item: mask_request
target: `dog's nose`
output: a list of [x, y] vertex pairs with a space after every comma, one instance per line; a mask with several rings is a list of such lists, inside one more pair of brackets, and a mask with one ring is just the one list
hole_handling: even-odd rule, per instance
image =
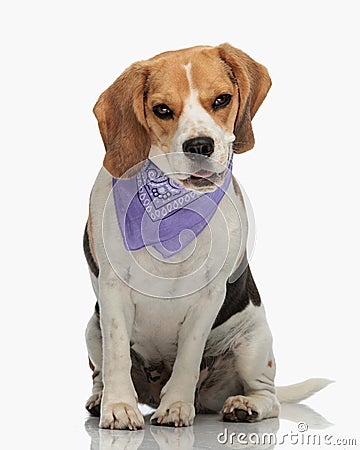
[[209, 137], [198, 137], [187, 140], [183, 144], [183, 151], [190, 159], [194, 159], [197, 157], [194, 155], [200, 155], [208, 157], [214, 152], [214, 140]]

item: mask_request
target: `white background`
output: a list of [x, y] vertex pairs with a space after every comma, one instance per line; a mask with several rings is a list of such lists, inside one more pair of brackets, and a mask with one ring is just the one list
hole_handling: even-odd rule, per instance
[[358, 415], [359, 319], [359, 147], [359, 27], [356, 1], [217, 1], [146, 2], [84, 1], [44, 2], [14, 2], [1, 11], [1, 158], [2, 231], [1, 235], [2, 287], [1, 340], [2, 429], [10, 438], [6, 448], [66, 448], [88, 449], [91, 443], [83, 428], [85, 414], [83, 406], [90, 392], [90, 377], [83, 334], [95, 302], [82, 252], [82, 235], [87, 215], [88, 195], [102, 162], [104, 151], [92, 108], [99, 94], [131, 63], [163, 51], [201, 44], [216, 45], [226, 41], [242, 49], [268, 67], [274, 85], [254, 120], [255, 150], [235, 158], [235, 174], [250, 198], [255, 213], [257, 240], [251, 264], [254, 277], [262, 296], [272, 330], [278, 367], [278, 384], [286, 384], [316, 375], [337, 381], [308, 402], [348, 436]]

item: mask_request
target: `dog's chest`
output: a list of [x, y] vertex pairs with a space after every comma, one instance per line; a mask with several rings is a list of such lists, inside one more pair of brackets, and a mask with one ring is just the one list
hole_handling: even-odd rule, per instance
[[[106, 262], [110, 261], [112, 268], [123, 282], [131, 289], [135, 297], [138, 293], [159, 299], [166, 298], [174, 299], [180, 297], [184, 297], [196, 292], [201, 293], [202, 289], [220, 275], [226, 280], [232, 272], [236, 263], [244, 253], [246, 241], [246, 234], [247, 228], [245, 210], [239, 199], [235, 194], [231, 186], [227, 194], [220, 203], [216, 212], [210, 222], [196, 238], [180, 252], [168, 259], [163, 259], [157, 251], [150, 246], [137, 251], [130, 252], [124, 248], [123, 239], [118, 225], [113, 202], [111, 196], [106, 204], [100, 231], [103, 244], [102, 252], [105, 256]], [[183, 232], [192, 232], [187, 229]], [[180, 233], [179, 240], [183, 237]]]
[[[236, 221], [229, 220], [227, 229], [217, 240], [211, 239], [216, 233], [209, 228], [205, 229], [197, 239], [196, 246], [189, 257], [182, 261], [178, 257], [178, 262], [164, 263], [151, 257], [149, 253], [144, 251], [137, 260], [137, 264], [146, 267], [156, 275], [143, 284], [144, 291], [152, 291], [158, 294], [153, 296], [146, 295], [138, 290], [131, 291], [131, 298], [135, 308], [135, 318], [131, 340], [135, 348], [147, 361], [175, 361], [179, 332], [189, 314], [197, 307], [199, 316], [208, 316], [211, 323], [211, 317], [215, 318], [218, 304], [224, 300], [225, 284], [237, 260], [239, 251], [241, 247], [239, 228], [235, 226]], [[131, 269], [129, 277], [131, 283], [132, 275]], [[227, 232], [227, 239], [223, 238]]]
[[132, 295], [135, 306], [135, 315], [131, 339], [134, 348], [146, 361], [173, 361], [176, 356], [179, 330], [194, 299], [192, 298], [169, 300], [149, 298], [139, 295]]
[[[103, 203], [103, 208], [92, 208], [97, 211], [103, 210], [104, 214], [94, 219], [93, 228], [99, 235], [96, 241], [98, 254], [106, 262], [110, 261], [112, 269], [122, 281], [125, 289], [129, 293], [121, 301], [130, 301], [135, 314], [131, 338], [134, 349], [146, 358], [153, 360], [174, 360], [176, 355], [179, 331], [187, 317], [196, 306], [199, 317], [204, 316], [215, 319], [219, 301], [224, 301], [226, 281], [245, 252], [247, 228], [245, 208], [240, 198], [235, 193], [231, 184], [210, 222], [195, 240], [182, 251], [167, 260], [162, 259], [153, 248], [145, 248], [138, 251], [130, 252], [124, 248], [123, 239], [118, 225], [112, 196], [98, 196], [105, 189], [94, 189], [92, 205]], [[106, 191], [111, 193], [111, 181], [103, 175], [99, 179], [99, 184], [104, 183], [107, 187]]]

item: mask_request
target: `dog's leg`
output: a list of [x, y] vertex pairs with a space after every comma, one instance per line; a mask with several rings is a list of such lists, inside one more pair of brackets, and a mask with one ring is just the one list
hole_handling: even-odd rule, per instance
[[102, 377], [102, 342], [100, 324], [98, 315], [94, 313], [89, 322], [86, 329], [86, 341], [90, 365], [93, 371], [93, 385], [92, 394], [86, 404], [86, 408], [90, 413], [91, 415], [100, 416], [100, 407], [103, 388]]
[[134, 307], [130, 299], [130, 290], [114, 273], [100, 274], [99, 283], [100, 320], [102, 335], [103, 363], [103, 379], [104, 387], [101, 408], [100, 428], [137, 430], [144, 427], [144, 420], [137, 406], [137, 395], [131, 377], [130, 337], [134, 319]]
[[[280, 405], [276, 397], [276, 392], [274, 384], [275, 370], [275, 362], [272, 350], [272, 339], [270, 330], [263, 315], [263, 319], [257, 322], [247, 336], [241, 335], [235, 344], [232, 349], [235, 358], [234, 367], [240, 382], [243, 387], [244, 395], [235, 395], [227, 398], [222, 409], [223, 420], [228, 421], [240, 422], [243, 421], [252, 422], [261, 420], [265, 418], [276, 417], [279, 415]], [[259, 315], [263, 314], [262, 306], [258, 311]]]
[[187, 314], [179, 332], [178, 339], [178, 350], [171, 377], [161, 391], [161, 401], [159, 406], [151, 419], [152, 423], [157, 424], [181, 426], [188, 426], [193, 424], [195, 415], [194, 400], [195, 390], [199, 375], [200, 365], [205, 344], [213, 322], [222, 303], [225, 296], [225, 289], [218, 286], [222, 283], [217, 280], [217, 285], [215, 284], [202, 291], [201, 297], [196, 299], [196, 301]]

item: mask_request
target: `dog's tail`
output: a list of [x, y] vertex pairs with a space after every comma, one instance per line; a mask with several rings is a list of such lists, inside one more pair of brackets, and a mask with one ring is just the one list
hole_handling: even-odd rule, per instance
[[305, 381], [287, 386], [283, 386], [277, 387], [276, 394], [278, 399], [280, 403], [296, 403], [301, 401], [309, 397], [325, 387], [329, 384], [334, 382], [332, 380], [321, 378], [312, 378]]

